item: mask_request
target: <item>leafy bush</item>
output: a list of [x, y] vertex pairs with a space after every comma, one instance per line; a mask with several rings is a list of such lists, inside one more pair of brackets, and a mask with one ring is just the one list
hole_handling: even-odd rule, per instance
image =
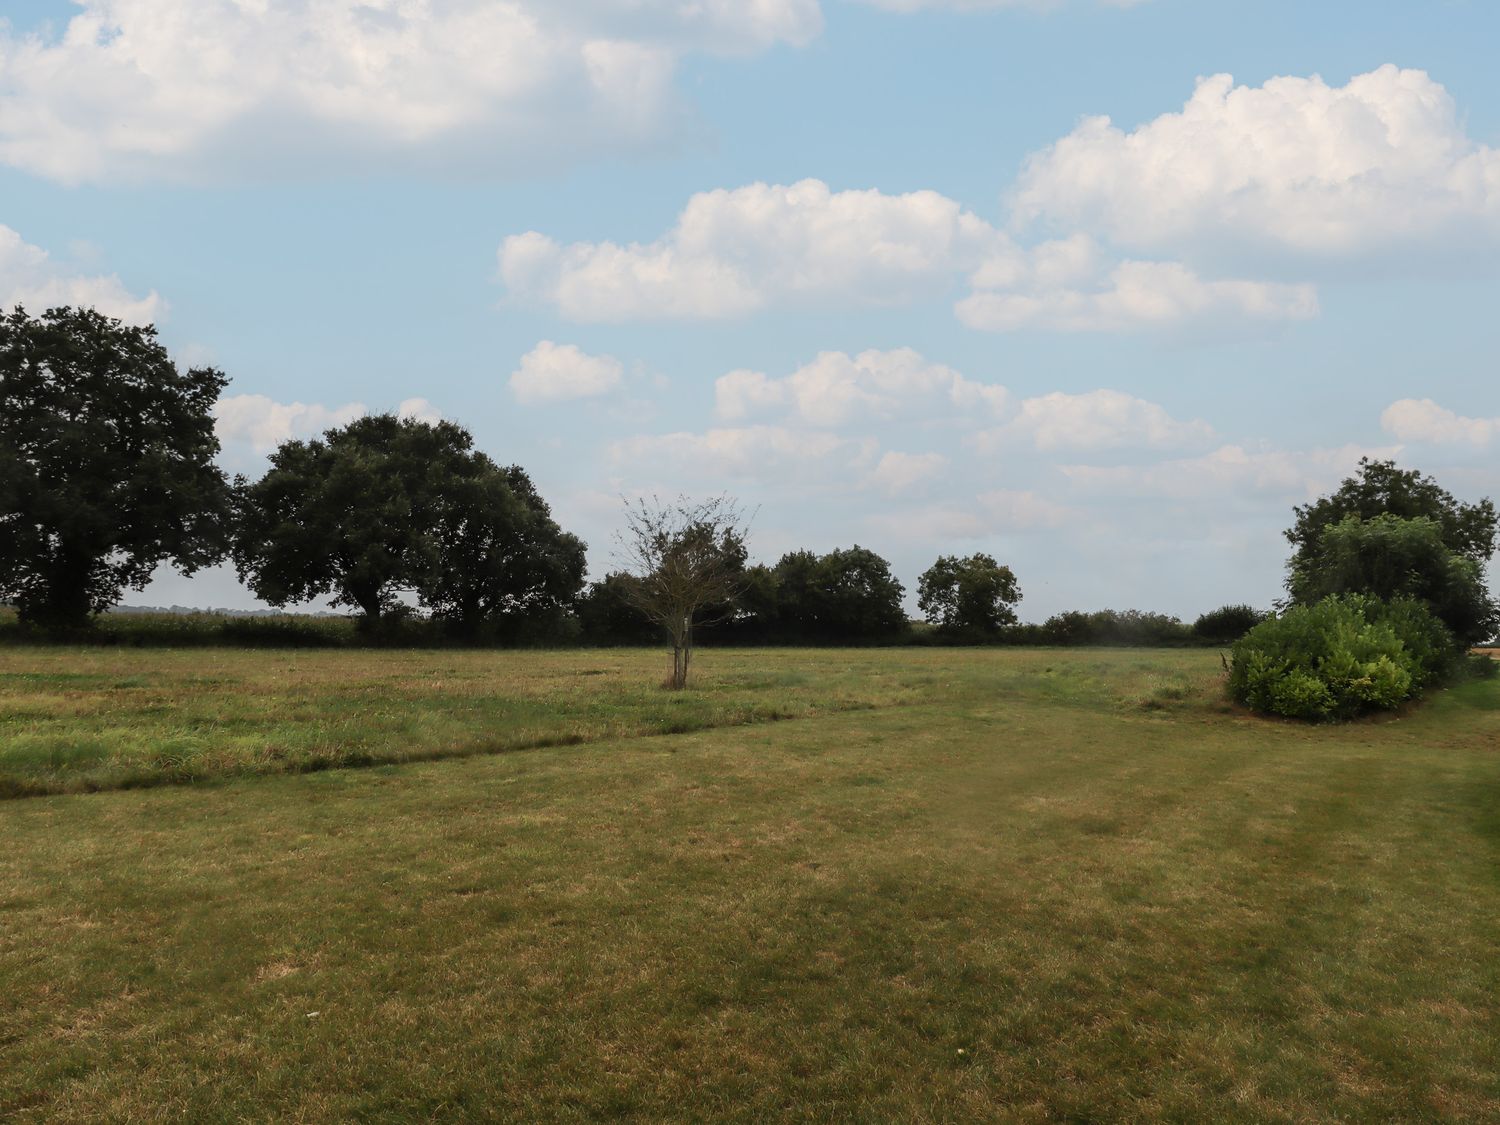
[[1462, 651], [1453, 634], [1425, 603], [1412, 598], [1400, 597], [1385, 601], [1371, 597], [1365, 599], [1365, 613], [1370, 620], [1389, 625], [1414, 659], [1413, 679], [1415, 692], [1449, 679], [1456, 670]]
[[1485, 587], [1483, 563], [1447, 547], [1440, 524], [1431, 518], [1404, 519], [1385, 513], [1367, 520], [1353, 514], [1322, 530], [1315, 556], [1293, 559], [1287, 586], [1294, 602], [1310, 605], [1329, 595], [1364, 593], [1381, 599], [1416, 598], [1425, 603], [1459, 641], [1470, 645], [1490, 635], [1500, 617], [1500, 609]]
[[1156, 647], [1182, 644], [1192, 639], [1190, 631], [1178, 618], [1148, 611], [1107, 609], [1093, 612], [1068, 611], [1049, 618], [1041, 627], [1046, 643], [1060, 645], [1087, 645], [1137, 647]]
[[1193, 623], [1192, 630], [1194, 637], [1207, 643], [1227, 644], [1238, 640], [1266, 618], [1267, 614], [1248, 605], [1236, 604], [1223, 606], [1203, 614]]
[[1365, 595], [1331, 596], [1312, 605], [1296, 606], [1256, 626], [1234, 645], [1229, 687], [1233, 698], [1255, 710], [1308, 721], [1345, 720], [1374, 710], [1392, 710], [1450, 672], [1456, 649], [1451, 635], [1423, 604], [1412, 599], [1395, 599], [1389, 604]]

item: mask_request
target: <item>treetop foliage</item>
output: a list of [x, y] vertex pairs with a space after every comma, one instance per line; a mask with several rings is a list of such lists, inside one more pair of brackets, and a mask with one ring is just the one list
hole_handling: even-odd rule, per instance
[[1295, 524], [1284, 533], [1294, 548], [1291, 569], [1305, 568], [1320, 554], [1323, 531], [1352, 515], [1368, 521], [1384, 514], [1405, 519], [1427, 518], [1436, 522], [1447, 547], [1484, 566], [1496, 551], [1497, 512], [1489, 498], [1471, 505], [1459, 502], [1433, 479], [1416, 471], [1398, 468], [1393, 461], [1361, 458], [1357, 475], [1344, 480], [1336, 491], [1311, 503], [1295, 507]]
[[1293, 559], [1287, 587], [1295, 603], [1309, 605], [1331, 595], [1358, 593], [1384, 599], [1415, 598], [1427, 605], [1463, 645], [1491, 638], [1500, 619], [1484, 583], [1482, 566], [1475, 559], [1448, 546], [1440, 522], [1430, 517], [1402, 518], [1386, 512], [1368, 519], [1352, 513], [1321, 531], [1316, 553]]
[[929, 622], [945, 630], [993, 634], [1004, 626], [1014, 624], [1017, 619], [1014, 607], [1022, 597], [1016, 577], [1010, 567], [1001, 565], [989, 554], [977, 553], [968, 557], [942, 556], [919, 578], [919, 606]]
[[409, 591], [464, 632], [553, 611], [571, 603], [584, 577], [584, 545], [559, 529], [528, 476], [517, 466], [502, 468], [474, 448], [470, 433], [450, 421], [431, 423], [384, 414], [363, 417], [310, 441], [286, 441], [272, 454], [269, 471], [257, 482], [236, 481], [239, 532], [232, 553], [241, 576], [261, 598], [277, 606], [330, 595], [336, 603], [358, 607], [371, 625], [399, 604], [399, 594]]
[[222, 559], [227, 539], [228, 489], [223, 473], [213, 462], [219, 450], [211, 408], [228, 379], [212, 367], [179, 370], [150, 327], [129, 326], [90, 309], [59, 307], [33, 318], [20, 307], [0, 316], [0, 601], [15, 601], [24, 620], [45, 625], [77, 626], [116, 601], [124, 588], [143, 588], [158, 565], [170, 561], [185, 574]]
[[786, 553], [766, 575], [770, 583], [768, 615], [771, 627], [784, 638], [841, 642], [877, 639], [906, 629], [908, 622], [902, 605], [905, 589], [891, 573], [889, 562], [871, 550], [857, 545], [820, 555], [806, 550]]

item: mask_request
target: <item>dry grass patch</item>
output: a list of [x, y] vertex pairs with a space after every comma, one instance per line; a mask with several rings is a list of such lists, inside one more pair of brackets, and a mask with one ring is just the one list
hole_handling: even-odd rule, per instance
[[810, 709], [805, 720], [583, 744], [570, 749], [8, 803], [0, 873], [0, 1112], [21, 1120], [186, 1119], [407, 1120], [415, 1118], [725, 1120], [1488, 1120], [1500, 1117], [1500, 754], [1500, 684], [1467, 684], [1401, 721], [1314, 730], [1223, 714], [1212, 692], [1144, 711], [1134, 700], [1154, 682], [1213, 680], [1214, 654], [930, 652], [741, 654], [714, 669], [720, 685], [788, 672], [812, 698], [883, 700], [875, 710]]

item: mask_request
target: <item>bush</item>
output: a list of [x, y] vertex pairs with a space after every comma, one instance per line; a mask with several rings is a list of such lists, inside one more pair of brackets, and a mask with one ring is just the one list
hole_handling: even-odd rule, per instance
[[1238, 640], [1266, 618], [1267, 614], [1248, 605], [1237, 604], [1224, 606], [1203, 614], [1193, 623], [1192, 632], [1195, 638], [1206, 643], [1227, 644]]
[[1229, 687], [1233, 698], [1257, 711], [1309, 721], [1345, 720], [1375, 710], [1392, 710], [1450, 673], [1457, 650], [1451, 635], [1421, 603], [1407, 598], [1386, 603], [1366, 595], [1332, 596], [1310, 606], [1296, 606], [1257, 625], [1234, 645]]
[[1176, 617], [1147, 611], [1107, 609], [1093, 612], [1068, 611], [1049, 618], [1041, 627], [1046, 643], [1064, 646], [1087, 645], [1133, 647], [1158, 647], [1183, 644], [1192, 639], [1190, 630]]

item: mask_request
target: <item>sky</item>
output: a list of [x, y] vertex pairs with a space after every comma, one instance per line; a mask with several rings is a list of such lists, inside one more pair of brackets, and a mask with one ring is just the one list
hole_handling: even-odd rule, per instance
[[[1017, 572], [1027, 621], [1067, 609], [1141, 608], [1188, 618], [1228, 602], [1268, 606], [1279, 595], [1294, 506], [1333, 489], [1367, 455], [1423, 470], [1466, 501], [1500, 493], [1500, 70], [1500, 6], [1478, 0], [1037, 0], [6, 0], [0, 7], [0, 305], [92, 304], [129, 322], [153, 322], [180, 364], [218, 366], [232, 379], [217, 409], [225, 470], [255, 477], [275, 445], [377, 410], [458, 421], [494, 459], [526, 468], [564, 527], [586, 539], [595, 578], [614, 567], [624, 497], [731, 494], [752, 512], [751, 555], [772, 564], [784, 551], [864, 545], [890, 560], [914, 610], [917, 577], [938, 555], [987, 552]], [[256, 607], [227, 566], [185, 578], [165, 568], [130, 604]]]

